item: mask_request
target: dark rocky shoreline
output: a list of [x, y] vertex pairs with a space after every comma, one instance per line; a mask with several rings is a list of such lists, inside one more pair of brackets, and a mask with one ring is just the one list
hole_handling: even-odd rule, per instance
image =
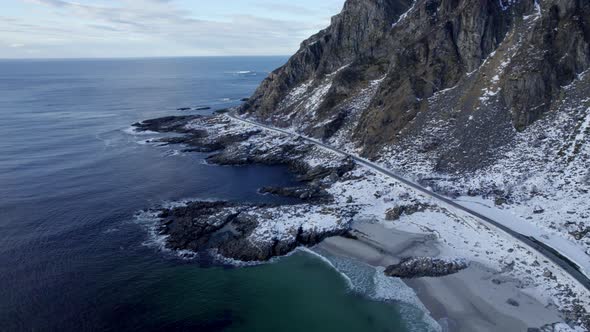
[[[340, 236], [355, 239], [349, 232], [354, 218], [361, 209], [355, 198], [344, 199], [337, 196], [339, 192], [334, 186], [363, 180], [352, 160], [334, 155], [321, 155], [318, 148], [299, 139], [265, 131], [236, 122], [221, 114], [208, 116], [194, 115], [154, 119], [135, 124], [136, 130], [176, 134], [172, 137], [161, 138], [151, 141], [160, 144], [184, 144], [185, 150], [208, 153], [207, 163], [237, 166], [254, 164], [287, 166], [296, 176], [300, 184], [292, 187], [267, 187], [258, 189], [260, 193], [287, 197], [301, 201], [297, 203], [271, 205], [227, 202], [190, 202], [182, 206], [171, 208], [160, 208], [155, 211], [159, 219], [158, 232], [166, 238], [166, 247], [172, 250], [219, 254], [224, 257], [245, 262], [263, 262], [277, 256], [285, 255], [300, 246], [314, 246], [329, 237]], [[457, 260], [451, 261], [422, 257], [407, 259], [386, 269], [385, 275], [406, 279], [447, 276], [468, 268], [468, 262]], [[400, 195], [402, 204], [393, 205], [383, 216], [395, 222], [401, 217], [433, 209], [428, 203], [414, 200], [405, 200]], [[583, 307], [577, 305], [563, 310], [569, 321], [584, 321]], [[390, 198], [383, 198], [375, 192], [375, 198], [389, 202]]]
[[202, 252], [213, 251], [225, 257], [245, 262], [266, 261], [273, 257], [286, 255], [299, 246], [312, 246], [331, 236], [343, 235], [348, 232], [347, 228], [336, 229], [325, 232], [309, 232], [299, 227], [294, 237], [284, 240], [275, 239], [270, 242], [254, 243], [248, 238], [265, 218], [264, 213], [265, 209], [275, 207], [271, 205], [259, 205], [223, 202], [224, 201], [210, 202], [197, 201], [189, 203], [185, 206], [161, 210], [159, 217], [161, 221], [159, 228], [161, 235], [167, 235], [167, 247], [176, 250], [189, 250], [195, 252]]
[[[310, 152], [312, 146], [297, 140], [275, 146], [268, 150], [263, 150], [248, 140], [262, 133], [259, 129], [249, 129], [233, 132], [228, 118], [217, 115], [210, 116], [190, 115], [147, 120], [133, 125], [137, 131], [151, 131], [163, 133], [177, 133], [183, 136], [161, 138], [154, 142], [166, 144], [181, 144], [187, 146], [183, 151], [211, 153], [206, 159], [211, 164], [236, 166], [253, 164], [272, 165], [285, 165], [296, 175], [300, 185], [292, 187], [266, 187], [258, 189], [261, 194], [269, 194], [296, 199], [301, 201], [294, 205], [277, 205], [195, 201], [180, 207], [158, 210], [160, 222], [158, 230], [161, 235], [167, 236], [166, 247], [175, 250], [189, 250], [195, 252], [208, 252], [213, 251], [225, 257], [247, 262], [256, 261], [267, 261], [273, 257], [287, 254], [299, 246], [312, 246], [331, 236], [344, 235], [348, 232], [348, 225], [355, 214], [353, 210], [330, 212], [343, 220], [342, 226], [325, 230], [305, 230], [300, 226], [290, 236], [263, 241], [252, 241], [252, 235], [257, 227], [261, 227], [273, 217], [274, 210], [286, 209], [293, 210], [302, 215], [310, 210], [330, 203], [333, 199], [326, 189], [355, 167], [351, 159], [344, 159], [333, 165], [320, 165], [311, 167], [301, 160]], [[224, 127], [225, 131], [220, 132], [214, 128], [218, 126]]]

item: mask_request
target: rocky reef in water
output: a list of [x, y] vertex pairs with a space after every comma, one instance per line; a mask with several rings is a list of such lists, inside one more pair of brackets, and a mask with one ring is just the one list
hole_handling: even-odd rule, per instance
[[[461, 254], [468, 260], [480, 260], [485, 256], [493, 266], [498, 266], [498, 278], [515, 278], [527, 274], [522, 286], [549, 290], [570, 322], [582, 322], [587, 317], [584, 300], [576, 297], [576, 285], [570, 284], [565, 279], [553, 277], [561, 274], [559, 270], [551, 269], [551, 275], [547, 274], [548, 268], [534, 262], [543, 260], [534, 253], [485, 227], [439, 206], [429, 198], [388, 177], [355, 164], [351, 159], [309, 143], [298, 136], [282, 134], [239, 121], [222, 114], [208, 116], [186, 116], [155, 119], [135, 124], [136, 131], [155, 131], [172, 135], [149, 140], [156, 145], [181, 145], [186, 152], [198, 151], [207, 153], [206, 161], [213, 164], [234, 165], [262, 164], [287, 166], [300, 181], [297, 186], [260, 188], [259, 193], [286, 196], [296, 203], [271, 205], [236, 202], [189, 202], [169, 208], [164, 207], [151, 210], [149, 215], [158, 217], [156, 230], [165, 240], [165, 247], [183, 253], [187, 251], [251, 262], [267, 261], [273, 257], [287, 254], [299, 246], [313, 246], [327, 237], [339, 235], [354, 238], [348, 233], [353, 221], [368, 220], [379, 220], [412, 232], [427, 233], [440, 240], [440, 244], [451, 249], [461, 248]], [[434, 258], [409, 260], [402, 265], [389, 267], [389, 275], [406, 278], [446, 275], [461, 270], [465, 265]], [[485, 233], [486, 242], [477, 241]], [[510, 269], [503, 268], [509, 262]]]
[[[258, 229], [276, 226], [273, 219], [284, 213], [288, 213], [288, 207], [284, 210], [279, 206], [255, 205], [238, 203], [218, 202], [191, 202], [184, 206], [161, 210], [159, 217], [161, 219], [160, 234], [167, 236], [167, 246], [175, 250], [188, 250], [199, 253], [212, 251], [225, 257], [245, 262], [260, 261], [266, 261], [273, 257], [285, 255], [289, 253], [299, 246], [312, 246], [320, 242], [326, 237], [346, 234], [348, 230], [348, 222], [343, 222], [340, 226], [322, 230], [307, 229], [302, 224], [292, 230], [291, 236], [273, 238], [272, 241], [257, 241], [253, 233]], [[300, 207], [299, 213], [304, 214], [310, 212], [304, 207]]]
[[[590, 2], [577, 0], [347, 0], [341, 13], [334, 17], [329, 27], [306, 40], [285, 65], [272, 72], [238, 110], [242, 116], [318, 139], [347, 153], [363, 156], [450, 197], [471, 196], [502, 210], [556, 249], [564, 243], [577, 253], [571, 258], [586, 266], [590, 248], [590, 189], [590, 98]], [[136, 129], [183, 134], [158, 140], [158, 144], [183, 144], [186, 151], [206, 152], [208, 163], [223, 165], [285, 165], [300, 178], [300, 186], [261, 188], [259, 192], [299, 199], [299, 204], [268, 206], [215, 202], [213, 208], [202, 202], [193, 202], [182, 208], [161, 210], [162, 232], [167, 238], [169, 247], [180, 250], [216, 250], [229, 257], [247, 260], [264, 260], [300, 245], [310, 245], [324, 237], [345, 232], [354, 215], [385, 220], [402, 229], [430, 233], [441, 239], [441, 245], [494, 267], [504, 276], [522, 279], [522, 288], [531, 288], [552, 299], [548, 305], [558, 306], [570, 324], [590, 328], [586, 307], [590, 307], [587, 291], [540, 257], [510, 239], [449, 210], [394, 181], [354, 165], [350, 160], [331, 154], [296, 137], [276, 134], [220, 116], [188, 116], [143, 121]], [[422, 265], [446, 271], [445, 261], [415, 260], [391, 270], [400, 275], [427, 275], [438, 272], [421, 270]]]
[[186, 152], [208, 152], [207, 162], [219, 165], [246, 165], [251, 164], [274, 165], [285, 165], [295, 174], [300, 185], [293, 187], [260, 187], [260, 193], [294, 198], [300, 203], [278, 205], [221, 202], [191, 202], [171, 208], [162, 208], [157, 211], [160, 222], [159, 233], [166, 237], [166, 247], [175, 250], [189, 250], [195, 252], [213, 252], [228, 258], [244, 261], [266, 261], [273, 257], [287, 254], [299, 246], [313, 246], [329, 236], [342, 235], [347, 232], [356, 210], [353, 206], [346, 207], [335, 205], [332, 195], [325, 190], [334, 183], [345, 177], [356, 165], [348, 158], [334, 159], [334, 155], [327, 155], [313, 146], [300, 140], [239, 125], [222, 115], [208, 116], [190, 116], [168, 117], [143, 121], [134, 125], [138, 131], [150, 131], [182, 134], [182, 136], [161, 138], [153, 142], [160, 144], [183, 144]]

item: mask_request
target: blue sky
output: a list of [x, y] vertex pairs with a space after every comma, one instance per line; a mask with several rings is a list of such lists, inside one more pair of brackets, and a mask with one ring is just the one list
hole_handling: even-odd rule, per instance
[[331, 17], [340, 11], [345, 0], [301, 0], [297, 1], [277, 0], [3, 0], [0, 16], [0, 58], [128, 57], [231, 55], [288, 55], [296, 51], [300, 42], [310, 35], [327, 26]]

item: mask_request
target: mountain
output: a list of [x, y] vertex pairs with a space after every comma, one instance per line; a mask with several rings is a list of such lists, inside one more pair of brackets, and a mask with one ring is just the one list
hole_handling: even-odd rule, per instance
[[316, 138], [346, 151], [367, 157], [440, 192], [453, 196], [477, 196], [491, 202], [544, 232], [557, 233], [556, 243], [564, 239], [576, 245], [583, 253], [575, 257], [580, 266], [590, 267], [590, 173], [588, 169], [590, 162], [590, 76], [586, 73], [590, 65], [590, 2], [583, 0], [393, 0], [347, 0], [341, 13], [333, 18], [330, 26], [306, 40], [285, 65], [271, 73], [239, 111], [245, 116], [279, 127], [285, 127]]
[[[271, 73], [235, 114], [190, 115], [149, 120], [134, 125], [139, 131], [174, 132], [182, 135], [154, 140], [158, 144], [183, 144], [188, 151], [208, 152], [207, 162], [221, 165], [282, 164], [295, 174], [299, 184], [293, 187], [264, 187], [259, 192], [297, 199], [299, 203], [278, 205], [196, 201], [147, 213], [159, 218], [158, 234], [166, 236], [167, 249], [209, 253], [243, 261], [262, 261], [289, 253], [296, 248], [324, 243], [325, 238], [342, 235], [337, 241], [354, 241], [350, 251], [333, 243], [326, 247], [359, 258], [358, 245], [365, 240], [380, 257], [367, 263], [387, 268], [384, 273], [392, 276], [437, 275], [458, 272], [470, 262], [486, 265], [485, 277], [462, 278], [461, 287], [501, 294], [497, 307], [517, 316], [526, 310], [515, 298], [534, 298], [542, 309], [557, 308], [560, 315], [551, 317], [541, 313], [523, 323], [531, 331], [568, 331], [560, 321], [590, 331], [589, 301], [586, 277], [590, 275], [590, 74], [590, 2], [585, 0], [347, 0], [341, 13], [333, 18], [330, 26], [303, 42], [299, 51], [283, 66]], [[422, 236], [437, 247], [435, 257], [416, 257], [390, 267], [382, 255], [399, 239], [382, 235], [389, 228]], [[517, 329], [503, 327], [505, 317], [477, 307], [490, 331]], [[451, 321], [462, 322], [477, 315], [472, 312], [452, 312]], [[363, 220], [375, 221], [384, 228], [367, 233]], [[465, 308], [475, 308], [470, 299]], [[431, 247], [416, 251], [430, 253]]]
[[590, 2], [579, 0], [419, 0], [351, 0], [346, 2], [343, 11], [333, 18], [330, 26], [302, 43], [300, 50], [282, 67], [273, 72], [263, 83], [241, 111], [269, 123], [284, 127], [293, 127], [309, 135], [337, 142], [345, 137], [366, 156], [376, 158], [383, 156], [384, 149], [422, 142], [418, 152], [427, 152], [437, 171], [447, 172], [477, 169], [497, 159], [494, 150], [512, 143], [517, 134], [524, 131], [537, 121], [560, 109], [565, 101], [565, 88], [590, 66]]

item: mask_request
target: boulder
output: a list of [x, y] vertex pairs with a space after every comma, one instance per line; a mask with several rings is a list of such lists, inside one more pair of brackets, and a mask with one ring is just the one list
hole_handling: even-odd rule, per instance
[[409, 279], [413, 278], [432, 277], [441, 277], [457, 273], [467, 268], [469, 265], [467, 261], [462, 259], [455, 259], [451, 260], [445, 259], [439, 259], [427, 257], [419, 257], [415, 258], [407, 258], [403, 260], [398, 264], [392, 265], [385, 270], [385, 274], [388, 276]]

